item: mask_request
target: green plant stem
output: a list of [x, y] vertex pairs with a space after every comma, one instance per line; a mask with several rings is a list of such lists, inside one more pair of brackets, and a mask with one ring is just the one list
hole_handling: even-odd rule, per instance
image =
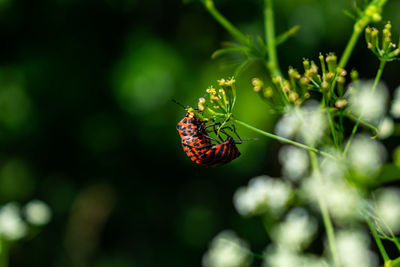
[[368, 14], [367, 10], [369, 10], [373, 5], [377, 10], [381, 10], [381, 9], [386, 2], [388, 0], [374, 0], [365, 8], [363, 13], [361, 17], [355, 23], [353, 28], [353, 32], [347, 44], [339, 62], [338, 67], [341, 68], [345, 68], [359, 37], [364, 30], [365, 27], [370, 23], [371, 19], [370, 14]]
[[290, 144], [309, 151], [315, 153], [320, 154], [320, 155], [334, 159], [336, 159], [334, 156], [328, 153], [306, 145], [286, 138], [275, 135], [257, 128], [234, 118], [231, 118], [234, 122], [243, 126], [255, 132], [265, 136], [285, 143]]
[[400, 257], [399, 257], [394, 260], [390, 260], [386, 265], [385, 263], [385, 267], [400, 267]]
[[[352, 130], [352, 132], [345, 147], [343, 152], [343, 156], [345, 157], [351, 144], [352, 140], [354, 137], [356, 133], [361, 120], [363, 114], [361, 114], [358, 118]], [[375, 91], [378, 83], [382, 75], [386, 62], [385, 60], [381, 60], [380, 63], [378, 71], [374, 82], [372, 90], [371, 88], [372, 93], [372, 95]]]
[[279, 66], [276, 48], [274, 22], [273, 0], [264, 0], [264, 19], [265, 37], [267, 46], [268, 58], [267, 66], [273, 77], [274, 76], [282, 76]]
[[[333, 141], [336, 148], [338, 148], [339, 145], [338, 142], [337, 134], [335, 128], [333, 120], [332, 115], [329, 108], [327, 108], [327, 115], [330, 128], [332, 135]], [[326, 102], [326, 99], [324, 95], [322, 103], [326, 106], [328, 106]]]
[[383, 236], [378, 234], [378, 237], [381, 239], [385, 239], [390, 241], [394, 243], [399, 251], [400, 251], [400, 244], [399, 242], [393, 234], [392, 232], [392, 237]]
[[8, 246], [7, 241], [1, 238], [0, 239], [0, 267], [7, 267], [8, 265]]
[[367, 219], [367, 223], [369, 227], [375, 241], [377, 245], [382, 257], [383, 257], [385, 263], [386, 265], [386, 262], [390, 261], [390, 259], [381, 241], [381, 240], [378, 235], [374, 227], [369, 219]]
[[367, 25], [367, 22], [366, 24], [362, 26], [362, 28], [356, 30], [356, 28], [355, 26], [352, 34], [349, 40], [341, 57], [338, 66], [340, 68], [345, 68], [354, 48], [356, 43], [357, 43], [359, 37], [363, 30]]
[[[320, 195], [318, 198], [318, 203], [321, 213], [326, 232], [329, 246], [332, 257], [334, 262], [334, 266], [339, 266], [339, 261], [336, 248], [336, 244], [333, 224], [330, 218], [327, 206], [325, 201]], [[316, 154], [310, 151], [309, 153], [313, 171], [313, 176], [315, 180], [316, 178], [318, 183], [322, 183], [322, 178], [319, 169], [318, 162]]]
[[215, 19], [218, 22], [240, 43], [245, 45], [249, 45], [249, 39], [232, 24], [216, 9], [212, 0], [204, 0], [203, 2], [205, 7], [209, 12]]

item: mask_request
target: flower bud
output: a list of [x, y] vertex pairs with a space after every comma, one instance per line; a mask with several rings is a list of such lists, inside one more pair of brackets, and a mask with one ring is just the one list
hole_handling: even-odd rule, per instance
[[335, 102], [335, 106], [340, 109], [345, 107], [347, 104], [347, 100], [345, 99], [339, 99]]
[[264, 92], [264, 94], [263, 94], [265, 98], [271, 98], [273, 95], [273, 89], [271, 87], [267, 87]]

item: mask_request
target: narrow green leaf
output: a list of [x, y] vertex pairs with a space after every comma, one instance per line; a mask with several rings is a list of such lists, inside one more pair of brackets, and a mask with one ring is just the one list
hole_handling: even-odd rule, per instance
[[285, 32], [276, 37], [275, 42], [276, 46], [280, 45], [281, 44], [287, 40], [287, 39], [295, 34], [300, 27], [299, 25], [295, 25]]
[[348, 10], [343, 10], [343, 13], [350, 18], [355, 21], [357, 20], [357, 18], [353, 13]]
[[246, 55], [248, 51], [247, 50], [245, 47], [229, 47], [227, 48], [222, 48], [215, 51], [211, 56], [212, 59], [214, 59], [219, 56], [224, 54], [235, 53], [241, 53], [245, 55]]
[[252, 63], [255, 61], [251, 59], [247, 59], [249, 60], [246, 60], [238, 66], [235, 70], [234, 77], [237, 78], [238, 78], [241, 73]]

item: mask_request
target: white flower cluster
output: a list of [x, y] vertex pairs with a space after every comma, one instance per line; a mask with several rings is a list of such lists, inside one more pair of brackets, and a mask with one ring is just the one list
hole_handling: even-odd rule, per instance
[[311, 145], [316, 144], [323, 136], [327, 127], [327, 120], [326, 115], [320, 107], [318, 103], [313, 101], [308, 101], [300, 108], [297, 107], [288, 109], [276, 125], [275, 129], [275, 133], [280, 136], [287, 138], [291, 138], [295, 137], [299, 140]]
[[[360, 215], [357, 211], [362, 203], [363, 199], [357, 189], [352, 185], [347, 182], [344, 176], [346, 171], [346, 165], [339, 161], [331, 159], [326, 159], [321, 165], [321, 173], [310, 177], [303, 181], [300, 194], [305, 198], [316, 204], [322, 201], [326, 204], [330, 214], [337, 223], [343, 223], [358, 217]], [[319, 210], [319, 206], [315, 209]]]
[[247, 187], [242, 187], [237, 190], [234, 195], [233, 201], [236, 209], [240, 214], [244, 216], [261, 214], [267, 211], [273, 214], [278, 214], [283, 211], [291, 195], [292, 190], [290, 184], [280, 179], [274, 178], [267, 176], [259, 176], [250, 180]]
[[389, 137], [393, 134], [395, 126], [394, 127], [394, 122], [391, 117], [385, 116], [380, 122], [378, 126], [378, 138], [381, 139], [385, 139]]
[[379, 142], [365, 135], [359, 134], [361, 135], [356, 135], [350, 146], [348, 153], [348, 159], [350, 167], [356, 171], [360, 175], [368, 177], [373, 177], [376, 175], [383, 164], [386, 158], [386, 151], [383, 145]]
[[400, 118], [400, 86], [398, 86], [395, 90], [390, 111], [390, 114], [395, 118]]
[[309, 163], [308, 153], [303, 149], [298, 148], [293, 146], [283, 146], [279, 152], [279, 160], [282, 165], [282, 175], [294, 181], [296, 181], [303, 177], [307, 174]]
[[233, 232], [234, 231], [226, 230], [216, 236], [212, 241], [209, 249], [203, 257], [202, 262], [203, 266], [208, 267], [243, 267], [250, 266], [252, 259], [249, 249], [248, 245]]
[[[51, 211], [47, 204], [42, 201], [38, 200], [33, 200], [28, 203], [21, 209], [19, 205], [13, 202], [8, 203], [0, 207], [0, 237], [4, 238], [8, 240], [18, 240], [26, 236], [28, 229], [28, 224], [39, 226], [46, 224], [50, 221], [51, 217]], [[25, 220], [22, 220], [24, 216]]]
[[288, 249], [282, 246], [277, 245], [273, 244], [268, 247], [265, 255], [265, 259], [262, 267], [283, 267], [281, 266], [288, 267], [324, 267], [329, 266], [326, 260], [322, 258], [318, 257], [314, 255], [302, 254], [294, 250]]
[[349, 105], [348, 107], [350, 112], [359, 117], [363, 120], [376, 125], [382, 118], [386, 112], [386, 104], [388, 96], [387, 90], [385, 86], [381, 83], [374, 87], [374, 81], [362, 81], [362, 80], [350, 84], [346, 93], [346, 97], [348, 98]]
[[341, 230], [336, 233], [336, 245], [339, 259], [341, 266], [346, 267], [373, 267], [378, 266], [377, 256], [369, 249], [369, 242], [370, 244], [369, 236], [364, 232], [358, 229], [351, 230]]
[[287, 215], [284, 221], [276, 226], [272, 230], [271, 236], [274, 242], [279, 245], [286, 248], [291, 250], [300, 251], [307, 247], [311, 242], [317, 230], [317, 224], [315, 219], [309, 215], [305, 209], [298, 207], [291, 210]]
[[396, 234], [400, 234], [400, 189], [393, 187], [387, 187], [389, 188], [379, 189], [376, 193], [376, 212], [378, 216], [378, 220], [377, 221], [381, 229], [388, 234], [392, 233]]

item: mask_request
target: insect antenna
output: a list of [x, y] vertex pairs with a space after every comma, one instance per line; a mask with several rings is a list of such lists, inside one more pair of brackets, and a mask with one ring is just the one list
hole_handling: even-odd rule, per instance
[[175, 99], [171, 99], [172, 101], [173, 102], [178, 105], [182, 107], [182, 108], [186, 110], [188, 108], [186, 107], [182, 104], [176, 100]]

